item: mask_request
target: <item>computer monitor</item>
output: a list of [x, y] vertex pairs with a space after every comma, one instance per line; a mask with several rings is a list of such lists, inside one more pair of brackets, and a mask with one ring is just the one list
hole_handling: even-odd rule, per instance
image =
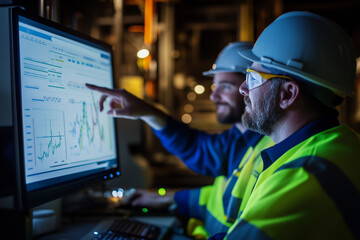
[[57, 198], [83, 187], [88, 186], [90, 182], [114, 178], [120, 175], [115, 124], [114, 119], [105, 114], [99, 112], [98, 100], [100, 95], [86, 88], [84, 83], [89, 83], [112, 88], [114, 83], [112, 47], [104, 42], [98, 41], [68, 28], [31, 14], [20, 9], [10, 9], [10, 25], [12, 52], [13, 73], [12, 77], [13, 101], [13, 119], [15, 134], [15, 155], [18, 179], [18, 203], [20, 209], [28, 209]]

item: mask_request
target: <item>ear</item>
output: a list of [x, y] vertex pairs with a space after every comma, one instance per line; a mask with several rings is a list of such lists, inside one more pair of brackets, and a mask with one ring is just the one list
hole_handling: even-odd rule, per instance
[[285, 81], [287, 82], [283, 83], [280, 89], [279, 104], [280, 108], [285, 109], [286, 109], [293, 105], [298, 97], [299, 97], [299, 93], [300, 89], [298, 84], [296, 82], [292, 81]]

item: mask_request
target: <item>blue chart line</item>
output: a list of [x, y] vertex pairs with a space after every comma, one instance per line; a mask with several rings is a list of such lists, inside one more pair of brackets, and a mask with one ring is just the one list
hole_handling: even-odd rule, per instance
[[86, 101], [78, 102], [74, 102], [74, 108], [78, 109], [78, 111], [73, 113], [72, 117], [68, 124], [69, 130], [69, 135], [71, 139], [70, 150], [72, 155], [81, 155], [86, 153], [89, 154], [94, 150], [101, 151], [103, 146], [104, 136], [104, 128], [100, 121], [98, 106], [94, 103], [94, 99], [92, 99], [92, 103], [88, 104]]
[[65, 162], [67, 158], [66, 145], [65, 141], [64, 120], [64, 115], [63, 111], [51, 110], [33, 110], [34, 121], [35, 143], [35, 151], [36, 161], [35, 165], [38, 167], [45, 168], [60, 164]]

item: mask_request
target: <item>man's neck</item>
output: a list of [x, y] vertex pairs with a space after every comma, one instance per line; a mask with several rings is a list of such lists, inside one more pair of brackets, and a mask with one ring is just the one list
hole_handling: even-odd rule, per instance
[[288, 112], [287, 112], [285, 116], [281, 118], [275, 126], [274, 125], [273, 131], [270, 135], [270, 136], [276, 144], [279, 143], [288, 137], [308, 124], [318, 119], [322, 116], [321, 114], [313, 113], [312, 114], [308, 112], [309, 113], [299, 111], [295, 111], [291, 112], [292, 111]]
[[243, 133], [248, 129], [241, 123], [243, 122], [238, 122], [236, 123], [235, 124], [235, 125], [240, 132]]

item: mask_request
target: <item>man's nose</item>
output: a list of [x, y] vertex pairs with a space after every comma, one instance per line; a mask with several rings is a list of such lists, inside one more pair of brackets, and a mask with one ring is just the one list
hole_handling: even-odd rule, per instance
[[241, 94], [245, 96], [248, 96], [249, 91], [246, 85], [246, 81], [244, 81], [239, 88], [240, 95]]
[[210, 99], [213, 101], [217, 100], [218, 98], [219, 100], [218, 90], [219, 89], [215, 88], [210, 95]]

